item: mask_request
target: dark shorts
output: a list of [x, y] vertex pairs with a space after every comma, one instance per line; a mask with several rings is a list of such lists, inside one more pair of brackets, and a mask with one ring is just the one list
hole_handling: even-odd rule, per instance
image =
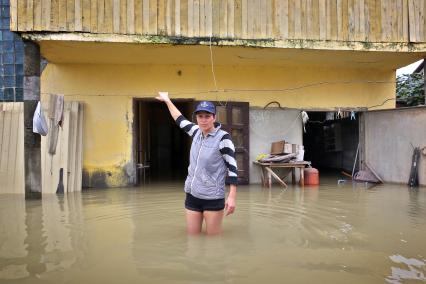
[[185, 206], [186, 209], [193, 211], [201, 212], [206, 211], [220, 211], [224, 209], [225, 205], [225, 199], [221, 199], [207, 200], [197, 198], [188, 193], [186, 193]]

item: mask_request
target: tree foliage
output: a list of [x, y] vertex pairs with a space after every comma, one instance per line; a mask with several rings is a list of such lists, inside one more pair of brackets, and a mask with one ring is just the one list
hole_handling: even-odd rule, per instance
[[425, 104], [424, 81], [423, 74], [417, 73], [411, 74], [405, 74], [397, 76], [396, 93], [397, 101], [404, 102], [408, 106], [415, 106]]

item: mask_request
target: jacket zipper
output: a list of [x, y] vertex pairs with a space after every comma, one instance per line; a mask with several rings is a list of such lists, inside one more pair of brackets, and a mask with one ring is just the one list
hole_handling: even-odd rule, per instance
[[196, 161], [196, 166], [194, 172], [193, 179], [192, 179], [190, 188], [192, 192], [192, 188], [193, 184], [196, 174], [197, 169], [198, 167], [198, 163], [202, 147], [203, 147], [204, 139], [201, 133], [201, 140], [202, 140], [200, 148], [198, 152], [197, 158]]

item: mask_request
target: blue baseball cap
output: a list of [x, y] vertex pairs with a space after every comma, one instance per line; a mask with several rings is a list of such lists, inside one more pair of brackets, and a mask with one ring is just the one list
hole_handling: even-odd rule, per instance
[[212, 102], [208, 101], [201, 101], [197, 106], [194, 112], [192, 113], [196, 114], [198, 112], [202, 112], [202, 111], [210, 113], [215, 115], [216, 113], [216, 108], [214, 104]]

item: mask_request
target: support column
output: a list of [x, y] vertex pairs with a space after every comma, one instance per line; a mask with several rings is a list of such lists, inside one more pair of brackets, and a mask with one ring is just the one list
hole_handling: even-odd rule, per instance
[[24, 90], [23, 94], [24, 102], [24, 142], [25, 176], [25, 193], [26, 199], [41, 197], [41, 140], [40, 135], [33, 133], [33, 117], [37, 104], [40, 99], [40, 50], [37, 43], [30, 41], [24, 41]]

